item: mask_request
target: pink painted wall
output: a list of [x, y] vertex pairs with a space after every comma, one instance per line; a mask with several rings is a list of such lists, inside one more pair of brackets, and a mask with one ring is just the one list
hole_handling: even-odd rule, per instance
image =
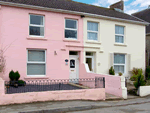
[[119, 76], [107, 75], [103, 74], [89, 73], [86, 72], [85, 65], [83, 64], [81, 64], [81, 69], [82, 71], [80, 75], [80, 78], [90, 78], [101, 77], [105, 77], [105, 89], [106, 93], [112, 94], [117, 96], [122, 97], [122, 93], [121, 82], [121, 78]]
[[105, 88], [89, 89], [72, 90], [55, 91], [51, 91], [35, 92], [20, 93], [10, 94], [5, 94], [4, 84], [4, 80], [0, 79], [0, 105], [4, 105], [20, 103], [28, 103], [40, 101], [52, 101], [69, 100], [105, 100]]
[[[74, 51], [79, 51], [80, 55], [80, 65], [83, 61], [83, 21], [81, 17], [73, 15], [50, 12], [34, 10], [11, 7], [2, 6], [0, 10], [1, 21], [0, 24], [0, 45], [3, 47], [10, 46], [5, 53], [6, 59], [6, 72], [4, 76], [4, 80], [9, 80], [8, 75], [11, 70], [18, 71], [19, 71], [20, 75], [21, 75], [20, 79], [24, 79], [28, 76], [26, 75], [27, 71], [27, 67], [26, 69], [27, 61], [27, 49], [30, 48], [40, 49], [44, 49], [47, 51], [46, 60], [47, 60], [46, 65], [46, 77], [50, 79], [68, 79], [69, 77], [69, 64], [65, 66], [65, 59], [69, 59], [69, 50]], [[45, 16], [45, 38], [48, 40], [31, 40], [29, 36], [29, 13], [43, 15]], [[78, 40], [77, 42], [73, 41], [69, 42], [63, 40], [65, 39], [64, 34], [65, 18], [75, 19], [78, 20]], [[78, 47], [68, 47], [65, 45], [75, 45]], [[56, 51], [58, 55], [54, 55], [54, 51]], [[64, 49], [66, 50], [61, 50]]]

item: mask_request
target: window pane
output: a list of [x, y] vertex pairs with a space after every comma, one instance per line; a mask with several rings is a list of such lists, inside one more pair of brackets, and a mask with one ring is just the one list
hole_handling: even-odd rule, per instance
[[41, 62], [45, 62], [45, 51], [29, 50], [28, 51], [28, 61], [34, 61]]
[[124, 73], [124, 66], [116, 65], [114, 67], [115, 73], [120, 73], [118, 72]]
[[121, 54], [114, 54], [114, 63], [121, 64], [125, 64], [125, 55]]
[[115, 26], [115, 32], [116, 34], [120, 34], [124, 35], [124, 27], [122, 26]]
[[36, 27], [30, 26], [30, 35], [43, 36], [44, 36], [44, 27]]
[[124, 37], [122, 36], [117, 36], [116, 34], [115, 38], [115, 42], [122, 43], [124, 43]]
[[97, 33], [88, 32], [88, 40], [97, 40]]
[[75, 60], [70, 60], [70, 68], [75, 68]]
[[40, 25], [44, 25], [43, 20], [43, 16], [35, 15], [30, 15], [30, 24]]
[[77, 21], [73, 20], [70, 20], [66, 19], [66, 23], [65, 27], [68, 28], [78, 29], [77, 28]]
[[27, 75], [45, 75], [45, 64], [27, 64]]
[[77, 39], [77, 31], [71, 30], [65, 30], [65, 38], [73, 38]]
[[87, 22], [87, 29], [93, 31], [98, 31], [98, 23], [91, 22]]

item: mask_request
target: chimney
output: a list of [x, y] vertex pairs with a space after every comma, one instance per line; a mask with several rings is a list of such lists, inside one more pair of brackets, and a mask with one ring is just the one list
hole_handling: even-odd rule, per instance
[[119, 11], [119, 10], [123, 12], [124, 12], [124, 1], [122, 0], [118, 2], [111, 5], [110, 4], [110, 9], [115, 9]]

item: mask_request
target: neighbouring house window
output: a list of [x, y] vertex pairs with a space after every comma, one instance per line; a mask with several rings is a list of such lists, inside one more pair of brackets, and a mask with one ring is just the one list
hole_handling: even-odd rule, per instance
[[39, 36], [43, 37], [44, 35], [44, 16], [38, 15], [30, 15], [30, 19], [29, 30], [29, 35], [32, 36]]
[[114, 54], [114, 69], [116, 74], [120, 72], [123, 73], [125, 73], [125, 55], [123, 54]]
[[91, 52], [86, 52], [86, 64], [88, 64], [89, 70], [93, 72], [94, 72], [94, 54]]
[[92, 22], [87, 22], [87, 38], [88, 40], [92, 40], [97, 41], [98, 39], [98, 23]]
[[77, 20], [67, 19], [65, 19], [65, 38], [77, 39]]
[[115, 42], [118, 43], [124, 43], [124, 27], [122, 26], [115, 26]]
[[38, 75], [45, 75], [46, 73], [46, 61], [45, 57], [46, 55], [46, 51], [44, 50], [29, 50], [27, 51], [28, 53], [27, 68], [27, 75], [31, 76], [34, 75], [34, 76], [36, 75], [40, 76]]

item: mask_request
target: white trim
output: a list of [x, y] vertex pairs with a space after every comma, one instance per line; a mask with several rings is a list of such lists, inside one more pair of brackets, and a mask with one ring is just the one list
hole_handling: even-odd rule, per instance
[[[113, 57], [113, 70], [115, 65], [120, 66], [124, 66], [124, 73], [121, 74], [125, 75], [126, 73], [126, 63], [127, 65], [126, 60], [126, 54], [124, 54], [122, 55], [125, 55], [125, 64], [120, 64], [114, 63], [114, 60], [115, 54], [121, 54], [123, 53], [112, 53], [114, 54]], [[115, 75], [118, 75], [118, 73], [115, 73]]]
[[[26, 69], [26, 73], [27, 77], [30, 76], [37, 77], [41, 77], [46, 76], [46, 50], [42, 49], [44, 50], [40, 49], [27, 49], [27, 60]], [[27, 65], [30, 64], [45, 64], [45, 75], [27, 75]], [[29, 50], [38, 51], [44, 51], [45, 53], [45, 62], [41, 62], [33, 61], [28, 61], [28, 52]]]
[[94, 17], [95, 19], [95, 17], [108, 19], [112, 20], [116, 20], [132, 23], [145, 25], [149, 25], [149, 23], [147, 22], [143, 22], [131, 20], [124, 19], [112, 17], [100, 15], [88, 13], [80, 12], [76, 11], [72, 11], [60, 9], [49, 8], [38, 6], [28, 5], [16, 3], [8, 2], [0, 1], [0, 4], [3, 5], [12, 6], [24, 8], [29, 8], [39, 10], [49, 11], [58, 12], [71, 14], [82, 15], [90, 17]]
[[87, 50], [85, 53], [85, 64], [86, 62], [86, 58], [91, 58], [92, 60], [92, 70], [94, 70], [89, 72], [95, 72], [95, 66], [94, 63], [95, 65], [94, 54], [95, 53], [91, 52], [89, 53], [93, 53], [93, 55], [89, 56], [91, 55], [86, 55]]
[[[74, 19], [71, 19], [65, 18], [65, 29], [64, 30], [69, 30], [76, 31], [77, 31], [77, 38], [67, 38], [64, 36], [65, 37], [65, 39], [78, 40], [78, 20]], [[66, 20], [69, 20], [76, 21], [76, 29], [74, 28], [66, 28]], [[65, 36], [65, 31], [64, 32], [64, 34]]]
[[[45, 34], [45, 17], [42, 15], [33, 14], [29, 14], [29, 36], [32, 37], [39, 37], [44, 38]], [[41, 27], [39, 28], [43, 27], [44, 29], [44, 35], [43, 36], [31, 35], [30, 34], [30, 26], [37, 27]], [[43, 18], [43, 25], [40, 25], [30, 24], [30, 19], [31, 21], [30, 16], [33, 15], [44, 17]]]

